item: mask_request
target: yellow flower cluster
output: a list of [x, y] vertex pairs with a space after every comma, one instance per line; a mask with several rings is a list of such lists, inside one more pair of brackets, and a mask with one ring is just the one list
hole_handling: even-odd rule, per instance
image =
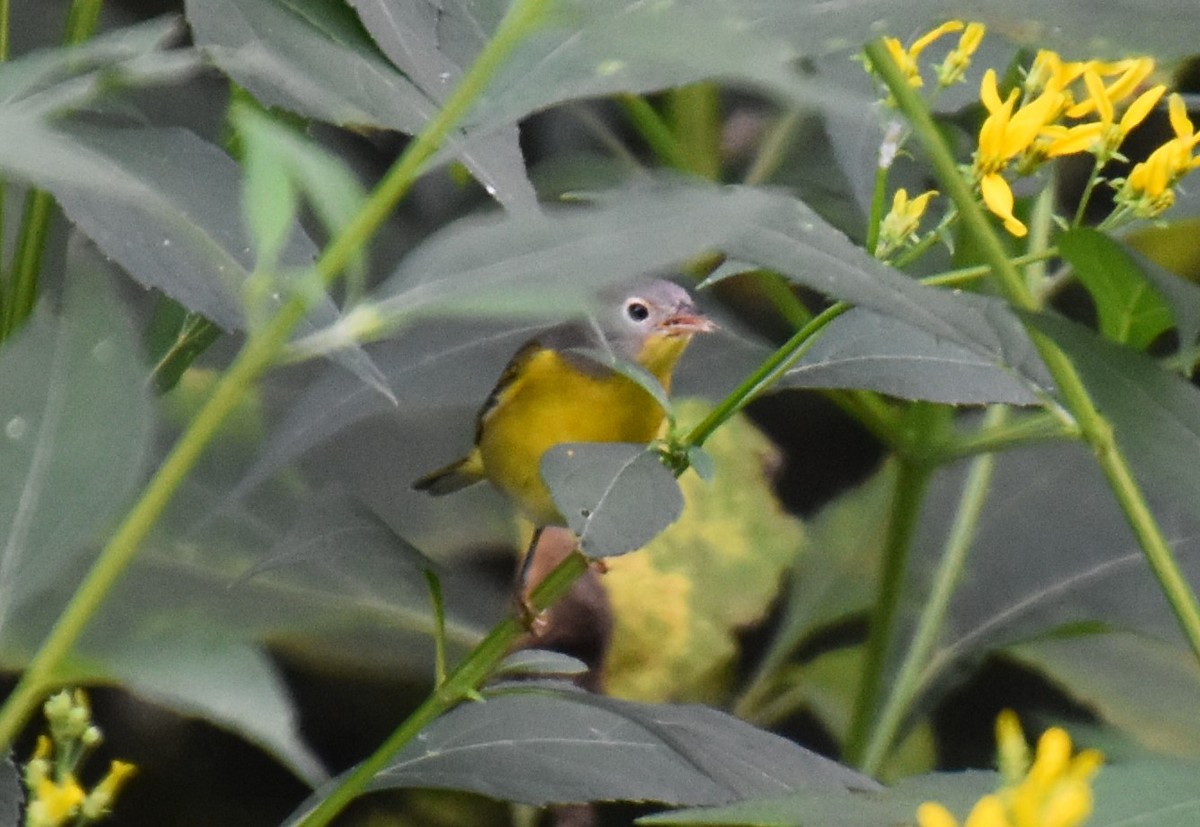
[[[1073, 757], [1070, 736], [1061, 728], [1050, 728], [1039, 738], [1035, 759], [1030, 763], [1028, 747], [1016, 715], [1007, 709], [998, 717], [996, 726], [1000, 772], [1005, 783], [1001, 789], [980, 799], [965, 820], [963, 827], [1077, 827], [1091, 815], [1093, 804], [1091, 781], [1103, 762], [1103, 756], [1096, 750], [1084, 750]], [[925, 802], [917, 809], [918, 827], [959, 827], [956, 818], [939, 802]]]
[[[978, 93], [986, 114], [978, 135], [977, 146], [967, 172], [984, 205], [1001, 220], [1006, 230], [1017, 238], [1026, 235], [1027, 228], [1015, 215], [1011, 178], [1030, 175], [1050, 159], [1086, 152], [1096, 159], [1087, 194], [1098, 181], [1101, 167], [1112, 159], [1125, 159], [1118, 152], [1127, 135], [1157, 107], [1167, 91], [1164, 85], [1145, 86], [1156, 65], [1148, 56], [1115, 61], [1066, 61], [1054, 51], [1039, 51], [1020, 84], [1002, 94], [995, 69], [985, 71]], [[1155, 217], [1174, 203], [1174, 188], [1186, 174], [1200, 165], [1196, 152], [1200, 141], [1179, 95], [1169, 95], [1169, 113], [1175, 136], [1134, 167], [1126, 178], [1111, 181], [1122, 216]], [[913, 87], [924, 86], [919, 57], [930, 44], [952, 32], [962, 32], [959, 43], [935, 69], [939, 88], [961, 80], [986, 30], [982, 24], [951, 20], [919, 37], [906, 47], [894, 38], [883, 38], [887, 51]], [[902, 216], [914, 225], [926, 203], [903, 196], [909, 212]], [[899, 238], [881, 235], [881, 249], [890, 250]]]
[[28, 796], [25, 827], [59, 827], [66, 824], [81, 825], [97, 820], [108, 814], [119, 790], [135, 772], [134, 764], [112, 760], [108, 773], [89, 793], [78, 781], [75, 772], [88, 752], [100, 743], [101, 733], [91, 722], [90, 706], [83, 692], [78, 690], [74, 693], [60, 692], [47, 701], [44, 709], [51, 733], [51, 737], [39, 736], [34, 754], [25, 767], [24, 781]]

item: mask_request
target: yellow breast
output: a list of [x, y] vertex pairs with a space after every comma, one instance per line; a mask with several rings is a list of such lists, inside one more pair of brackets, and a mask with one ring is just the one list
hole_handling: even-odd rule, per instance
[[[545, 349], [532, 355], [498, 397], [480, 429], [478, 447], [487, 479], [515, 500], [527, 516], [540, 526], [563, 522], [540, 475], [540, 458], [551, 447], [566, 442], [649, 442], [659, 436], [665, 414], [658, 402], [637, 383], [614, 371], [585, 372], [553, 350]], [[682, 336], [653, 343], [638, 361], [669, 390], [670, 373], [688, 341]]]

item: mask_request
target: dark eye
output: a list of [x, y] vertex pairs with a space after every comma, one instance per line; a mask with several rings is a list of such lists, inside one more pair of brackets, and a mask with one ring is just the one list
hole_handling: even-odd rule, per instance
[[641, 322], [646, 320], [650, 316], [650, 311], [647, 305], [640, 300], [632, 299], [626, 305], [625, 310], [628, 317], [635, 322]]

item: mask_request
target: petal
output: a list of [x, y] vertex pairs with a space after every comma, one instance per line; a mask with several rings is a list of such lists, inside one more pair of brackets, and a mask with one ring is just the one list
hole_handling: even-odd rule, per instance
[[1177, 137], [1183, 140], [1189, 139], [1193, 134], [1194, 128], [1190, 120], [1185, 102], [1179, 94], [1173, 93], [1169, 98], [1169, 117], [1174, 131]]
[[958, 827], [956, 819], [952, 815], [943, 805], [937, 802], [924, 802], [917, 808], [917, 822], [920, 827]]
[[1100, 138], [1104, 128], [1103, 123], [1093, 122], [1075, 126], [1065, 130], [1062, 134], [1054, 137], [1047, 149], [1047, 157], [1059, 157], [1065, 155], [1090, 151]]
[[1027, 231], [1026, 227], [1014, 216], [1012, 212], [1014, 201], [1012, 192], [1007, 182], [998, 174], [990, 174], [983, 177], [980, 181], [980, 190], [985, 204], [992, 213], [1002, 219], [1006, 230], [1016, 237], [1023, 237]]
[[1146, 57], [1128, 60], [1127, 65], [1121, 76], [1108, 87], [1107, 96], [1112, 101], [1119, 101], [1130, 95], [1153, 71], [1155, 64], [1153, 59]]
[[1143, 93], [1131, 103], [1120, 119], [1119, 127], [1122, 135], [1126, 134], [1145, 119], [1157, 104], [1166, 90], [1166, 85], [1158, 85]]
[[951, 20], [942, 24], [916, 40], [908, 51], [911, 56], [915, 58], [930, 44], [947, 33], [961, 31], [964, 27], [964, 23], [959, 20]]
[[989, 113], [996, 113], [1002, 106], [998, 91], [996, 73], [994, 69], [989, 68], [985, 73], [980, 85], [980, 99]]
[[1052, 89], [1048, 89], [1035, 100], [1019, 109], [1011, 118], [1004, 140], [1003, 155], [1010, 158], [1018, 154], [1030, 145], [1042, 129], [1056, 117], [1063, 101], [1063, 93]]
[[1002, 802], [996, 795], [986, 795], [979, 800], [964, 823], [964, 827], [1010, 827]]
[[1096, 109], [1099, 117], [1103, 122], [1112, 123], [1114, 116], [1114, 110], [1112, 101], [1109, 97], [1100, 76], [1094, 71], [1090, 69], [1084, 72], [1084, 81], [1090, 97], [1089, 99]]

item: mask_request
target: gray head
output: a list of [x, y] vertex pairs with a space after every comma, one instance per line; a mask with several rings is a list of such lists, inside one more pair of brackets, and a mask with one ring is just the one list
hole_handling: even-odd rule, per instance
[[713, 331], [716, 326], [698, 310], [687, 290], [672, 282], [662, 279], [646, 279], [607, 290], [601, 296], [594, 318], [614, 351], [623, 358], [635, 361], [650, 337], [689, 338], [696, 333]]

